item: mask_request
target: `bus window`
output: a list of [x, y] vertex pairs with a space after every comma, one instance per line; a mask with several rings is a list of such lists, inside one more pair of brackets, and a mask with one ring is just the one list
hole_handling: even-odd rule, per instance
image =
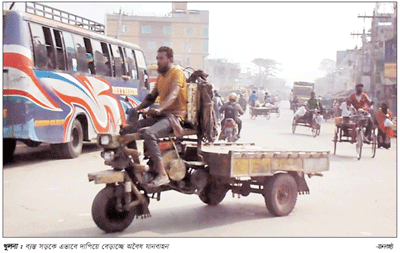
[[53, 30], [54, 34], [55, 41], [56, 57], [56, 68], [60, 70], [65, 70], [65, 61], [64, 50], [62, 41], [61, 32], [57, 30]]
[[99, 75], [103, 76], [107, 76], [109, 71], [105, 62], [102, 49], [101, 44], [99, 41], [95, 40], [91, 40], [91, 44], [92, 48], [93, 56], [95, 71], [96, 74]]
[[135, 58], [132, 50], [125, 50], [125, 48], [124, 48], [127, 58], [129, 72], [131, 73], [131, 77], [135, 80], [139, 79], [138, 78], [138, 72]]
[[55, 63], [55, 56], [53, 44], [53, 38], [50, 29], [51, 28], [43, 27], [43, 30], [45, 39], [47, 56], [47, 67], [50, 69], [55, 69], [56, 64]]
[[134, 54], [136, 58], [137, 62], [137, 65], [139, 70], [140, 88], [149, 90], [150, 88], [149, 77], [146, 71], [147, 68], [144, 56], [142, 51], [138, 50], [134, 50]]
[[122, 57], [118, 47], [114, 45], [110, 45], [111, 50], [113, 58], [114, 66], [114, 76], [117, 77], [121, 77], [123, 73], [123, 69], [122, 66], [123, 62], [122, 61]]
[[87, 74], [89, 73], [88, 64], [88, 60], [86, 54], [86, 50], [84, 41], [82, 36], [76, 35], [74, 33], [74, 38], [75, 46], [77, 54], [76, 53], [77, 58], [78, 72], [85, 74]]
[[42, 26], [32, 23], [30, 23], [30, 27], [32, 38], [34, 57], [34, 63], [35, 67], [41, 68], [45, 68], [47, 65], [47, 55], [45, 41], [44, 35], [43, 31]]
[[137, 64], [139, 68], [141, 68], [146, 69], [147, 67], [144, 56], [142, 51], [136, 50], [134, 50], [137, 61]]
[[128, 66], [126, 58], [127, 58], [126, 55], [125, 51], [126, 53], [125, 47], [123, 51], [122, 47], [118, 47], [118, 49], [122, 58], [122, 67], [121, 65], [122, 69], [123, 75], [128, 76], [130, 76], [128, 69]]
[[88, 62], [88, 67], [89, 71], [92, 75], [96, 74], [95, 71], [94, 60], [93, 51], [91, 43], [91, 40], [87, 38], [84, 38], [84, 41], [86, 50], [86, 54]]
[[107, 67], [107, 71], [106, 76], [112, 76], [111, 59], [110, 54], [108, 49], [107, 44], [102, 42], [101, 45], [103, 54], [103, 58], [105, 63]]
[[73, 35], [67, 32], [63, 32], [64, 44], [65, 44], [67, 60], [67, 64], [68, 70], [71, 70], [75, 72], [79, 69], [76, 68], [78, 68], [77, 64], [76, 55], [73, 37], [71, 36]]

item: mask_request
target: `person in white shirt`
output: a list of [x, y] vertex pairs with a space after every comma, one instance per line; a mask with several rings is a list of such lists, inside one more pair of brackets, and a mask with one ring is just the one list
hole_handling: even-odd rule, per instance
[[343, 102], [341, 104], [339, 108], [341, 111], [341, 116], [344, 117], [348, 117], [350, 116], [353, 109], [353, 106], [351, 105], [351, 101], [349, 98], [347, 99]]

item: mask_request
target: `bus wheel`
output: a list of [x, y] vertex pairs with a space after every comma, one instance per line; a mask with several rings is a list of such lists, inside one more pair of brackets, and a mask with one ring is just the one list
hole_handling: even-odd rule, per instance
[[13, 139], [5, 138], [7, 139], [3, 139], [3, 164], [5, 164], [13, 161], [13, 156], [16, 146], [16, 141], [17, 140]]
[[78, 157], [81, 153], [82, 152], [83, 140], [83, 129], [81, 124], [79, 120], [75, 119], [72, 126], [70, 133], [70, 142], [58, 144], [53, 144], [52, 147], [53, 152], [60, 158], [74, 158]]

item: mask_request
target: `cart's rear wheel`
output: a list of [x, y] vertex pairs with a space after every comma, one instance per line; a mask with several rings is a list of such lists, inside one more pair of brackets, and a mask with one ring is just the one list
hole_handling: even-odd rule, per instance
[[294, 117], [292, 124], [292, 133], [295, 133], [297, 121], [296, 123], [296, 117]]
[[292, 212], [296, 203], [297, 199], [297, 195], [298, 187], [296, 182], [294, 178], [289, 174], [276, 174], [268, 182], [265, 188], [263, 193], [265, 200], [266, 206], [269, 212], [275, 216], [283, 216], [287, 215]]
[[371, 142], [372, 148], [372, 158], [374, 158], [376, 154], [377, 144], [377, 139], [376, 128], [373, 128], [371, 135], [371, 140], [372, 138]]
[[213, 206], [217, 205], [225, 198], [226, 194], [229, 189], [227, 185], [219, 184], [213, 181], [209, 181], [209, 183], [200, 191], [199, 196], [200, 200], [208, 205]]
[[356, 143], [356, 147], [357, 159], [360, 160], [361, 158], [363, 142], [364, 136], [363, 131], [362, 129], [358, 129], [357, 132]]

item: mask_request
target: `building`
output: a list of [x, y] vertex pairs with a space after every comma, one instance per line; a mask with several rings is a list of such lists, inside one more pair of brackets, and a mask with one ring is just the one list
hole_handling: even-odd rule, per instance
[[209, 74], [208, 81], [213, 84], [216, 88], [229, 89], [238, 89], [240, 85], [240, 75], [241, 69], [239, 63], [231, 63], [224, 59], [210, 59], [206, 61], [205, 72]]
[[182, 66], [190, 66], [196, 69], [205, 69], [205, 59], [208, 55], [209, 31], [209, 11], [191, 10], [187, 10], [187, 3], [180, 2], [178, 3], [172, 3], [172, 12], [162, 16], [135, 16], [122, 13], [118, 14], [107, 14], [106, 19], [107, 35], [116, 38], [139, 45], [145, 53], [146, 60], [148, 64], [156, 64], [156, 58], [158, 47], [165, 46], [171, 47], [174, 51], [174, 62]]

